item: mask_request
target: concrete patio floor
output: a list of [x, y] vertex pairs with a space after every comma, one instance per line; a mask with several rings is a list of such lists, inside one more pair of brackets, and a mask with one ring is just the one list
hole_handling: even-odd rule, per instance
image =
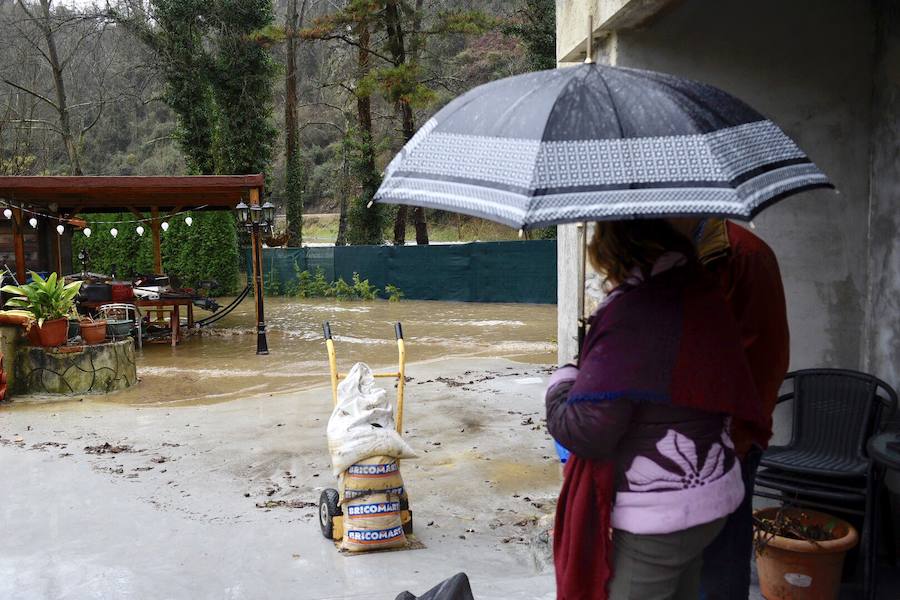
[[[478, 599], [553, 598], [554, 586], [542, 516], [552, 513], [561, 473], [551, 442], [540, 423], [546, 369], [495, 359], [464, 359], [409, 365], [405, 435], [420, 456], [401, 465], [415, 517], [415, 530], [426, 549], [356, 556], [341, 555], [320, 534], [315, 505], [322, 487], [333, 487], [324, 430], [330, 411], [330, 390], [322, 389], [201, 406], [137, 407], [108, 404], [93, 398], [48, 404], [6, 405], [0, 412], [0, 478], [6, 491], [0, 514], [5, 549], [0, 555], [0, 598], [222, 599], [227, 598], [391, 599], [407, 588], [417, 594], [457, 572], [467, 571]], [[94, 454], [85, 449], [106, 444], [131, 447], [123, 452]]]
[[[555, 589], [547, 535], [562, 474], [542, 421], [544, 385], [550, 369], [498, 359], [465, 358], [410, 364], [405, 423], [406, 436], [420, 458], [403, 462], [402, 469], [415, 517], [415, 532], [425, 549], [354, 556], [342, 555], [320, 535], [315, 504], [323, 487], [333, 487], [324, 431], [331, 407], [328, 388], [255, 397], [213, 405], [148, 407], [107, 403], [94, 397], [49, 403], [13, 403], [0, 408], [0, 478], [6, 491], [0, 511], [4, 550], [0, 555], [0, 599], [244, 599], [269, 598], [391, 600], [404, 589], [418, 594], [459, 571], [468, 573], [477, 600], [553, 599]], [[895, 570], [883, 577], [879, 598], [898, 598], [899, 579]], [[750, 600], [763, 598], [754, 585]]]

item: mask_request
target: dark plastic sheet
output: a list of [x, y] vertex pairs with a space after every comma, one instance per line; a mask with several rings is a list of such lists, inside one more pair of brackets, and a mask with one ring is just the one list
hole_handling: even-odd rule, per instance
[[278, 277], [282, 289], [296, 278], [294, 263], [301, 270], [313, 272], [320, 267], [329, 281], [341, 278], [350, 283], [354, 273], [382, 290], [388, 283], [397, 286], [407, 299], [490, 302], [541, 303], [555, 304], [557, 300], [556, 240], [528, 240], [504, 242], [478, 242], [462, 244], [394, 247], [390, 246], [359, 246], [263, 249], [264, 278]]

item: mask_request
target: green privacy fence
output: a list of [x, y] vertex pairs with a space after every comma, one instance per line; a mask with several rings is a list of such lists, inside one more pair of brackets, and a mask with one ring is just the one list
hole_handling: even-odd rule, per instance
[[556, 240], [525, 240], [497, 242], [477, 242], [462, 244], [410, 246], [354, 246], [263, 249], [263, 274], [269, 288], [276, 279], [280, 290], [289, 289], [292, 282], [296, 282], [298, 270], [314, 272], [320, 268], [329, 282], [342, 278], [349, 283], [355, 272], [381, 290], [390, 283], [402, 290], [406, 299], [484, 302], [557, 303], [557, 285]]

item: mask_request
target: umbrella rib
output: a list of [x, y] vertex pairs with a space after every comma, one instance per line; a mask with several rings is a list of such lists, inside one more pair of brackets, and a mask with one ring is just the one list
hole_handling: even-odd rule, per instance
[[[550, 108], [547, 120], [544, 125], [544, 129], [541, 134], [539, 141], [538, 155], [540, 155], [540, 144], [544, 143], [550, 119], [562, 97], [565, 93], [577, 80], [577, 71], [584, 69], [594, 69], [600, 67], [594, 63], [587, 63], [579, 67], [567, 69], [573, 73], [569, 80], [561, 89]], [[528, 188], [524, 221], [531, 212], [535, 200], [536, 182], [537, 174], [533, 171], [531, 181]], [[528, 228], [529, 223], [523, 223], [523, 230]], [[621, 124], [617, 123], [621, 132]], [[618, 120], [618, 112], [616, 111], [617, 122]]]
[[625, 138], [624, 129], [622, 125], [622, 121], [620, 117], [620, 113], [616, 102], [608, 83], [603, 75], [600, 67], [597, 68], [597, 74], [606, 90], [610, 105], [614, 113], [619, 131], [620, 140]]

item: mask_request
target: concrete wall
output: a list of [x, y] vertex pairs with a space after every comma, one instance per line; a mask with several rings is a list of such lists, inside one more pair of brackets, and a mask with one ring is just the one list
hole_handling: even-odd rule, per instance
[[877, 20], [875, 78], [873, 111], [869, 246], [868, 264], [869, 288], [864, 365], [867, 370], [877, 374], [896, 387], [900, 387], [900, 3], [890, 0], [877, 2]]
[[[869, 2], [838, 0], [760, 0], [751, 3], [743, 0], [686, 0], [675, 4], [640, 29], [613, 33], [598, 49], [599, 58], [621, 65], [666, 71], [714, 84], [740, 97], [781, 125], [834, 181], [842, 193], [823, 191], [805, 193], [778, 204], [758, 216], [756, 233], [768, 241], [779, 257], [787, 295], [792, 338], [792, 368], [827, 366], [870, 369], [898, 386], [900, 255], [897, 238], [898, 224], [898, 86], [897, 29], [876, 31], [876, 6]], [[569, 307], [560, 302], [560, 358], [571, 351], [563, 336], [570, 326]], [[572, 47], [585, 38], [586, 30], [559, 32], [561, 46]], [[560, 297], [577, 294], [573, 282], [560, 271]], [[559, 263], [565, 263], [564, 248], [571, 243], [572, 229], [561, 228]]]

